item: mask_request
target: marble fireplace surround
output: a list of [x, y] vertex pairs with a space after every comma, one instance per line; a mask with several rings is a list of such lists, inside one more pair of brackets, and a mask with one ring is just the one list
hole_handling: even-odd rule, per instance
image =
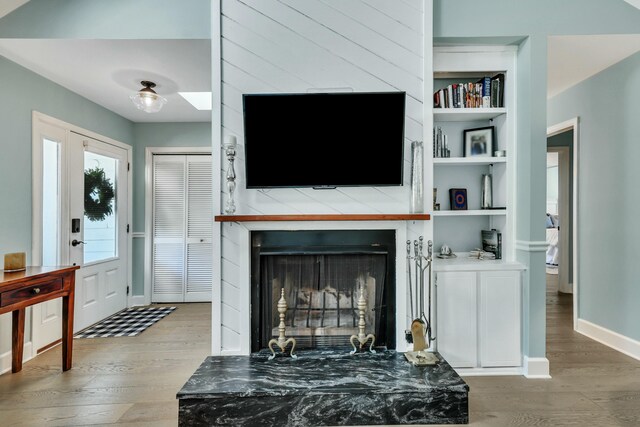
[[406, 361], [404, 355], [391, 350], [376, 354], [360, 353], [353, 356], [343, 352], [312, 350], [295, 360], [288, 357], [278, 357], [272, 361], [266, 360], [269, 353], [261, 352], [247, 356], [225, 357], [208, 357], [178, 393], [180, 426], [271, 426], [294, 427], [354, 425], [468, 424], [468, 386], [443, 358], [435, 366], [415, 367]]
[[[241, 297], [246, 304], [242, 307], [240, 331], [241, 351], [221, 351], [206, 359], [178, 393], [180, 426], [220, 425], [239, 426], [271, 425], [288, 427], [334, 425], [463, 424], [468, 423], [468, 386], [443, 358], [435, 366], [413, 367], [401, 353], [408, 350], [403, 332], [410, 322], [405, 257], [407, 239], [416, 240], [420, 234], [428, 240], [426, 215], [404, 218], [377, 218], [373, 220], [292, 220], [260, 221], [233, 221], [222, 226], [233, 227], [239, 242]], [[302, 230], [387, 230], [395, 233], [395, 307], [395, 349], [372, 354], [366, 351], [351, 355], [343, 349], [324, 348], [299, 351], [297, 360], [281, 354], [272, 361], [266, 359], [271, 354], [267, 349], [251, 353], [250, 307], [251, 295], [251, 232], [256, 231], [297, 231]], [[221, 328], [221, 310], [214, 310], [214, 328]], [[214, 350], [220, 346], [220, 337], [213, 333]]]
[[[214, 333], [212, 342], [213, 350], [213, 355], [251, 355], [251, 315], [250, 311], [251, 297], [251, 231], [288, 231], [311, 230], [390, 230], [395, 232], [396, 255], [395, 266], [396, 301], [395, 336], [395, 349], [399, 352], [403, 352], [409, 349], [404, 338], [404, 331], [410, 325], [405, 255], [407, 239], [415, 240], [420, 235], [424, 235], [424, 221], [429, 219], [429, 215], [403, 215], [410, 219], [342, 220], [273, 220], [267, 220], [259, 221], [260, 217], [232, 222], [232, 218], [216, 217], [216, 221], [223, 222], [223, 227], [237, 227], [235, 234], [238, 238], [240, 286], [239, 290], [241, 304], [239, 316], [239, 350], [222, 348], [220, 331], [223, 323], [221, 310], [213, 310], [212, 325]], [[384, 218], [396, 218], [391, 215], [379, 215]], [[431, 237], [425, 235], [425, 241]]]

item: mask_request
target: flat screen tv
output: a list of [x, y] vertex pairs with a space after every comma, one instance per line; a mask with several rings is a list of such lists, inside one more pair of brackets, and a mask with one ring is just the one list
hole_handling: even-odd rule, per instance
[[403, 184], [405, 92], [382, 92], [378, 93], [266, 94], [243, 94], [246, 179], [246, 188], [268, 188], [301, 187], [328, 188], [343, 186], [399, 186]]

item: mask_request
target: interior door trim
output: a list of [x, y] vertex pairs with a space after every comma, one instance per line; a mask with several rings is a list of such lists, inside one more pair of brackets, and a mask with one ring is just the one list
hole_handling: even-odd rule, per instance
[[[48, 125], [61, 129], [65, 132], [65, 137], [62, 143], [61, 166], [62, 210], [61, 241], [68, 242], [69, 211], [67, 150], [69, 145], [71, 132], [126, 150], [126, 161], [131, 165], [133, 158], [133, 146], [47, 115], [37, 111], [32, 111], [32, 165], [33, 169], [32, 196], [33, 203], [32, 228], [32, 240], [31, 263], [38, 266], [42, 261], [41, 257], [42, 247], [42, 232], [41, 228], [42, 216], [42, 185], [41, 181], [43, 164], [41, 154], [41, 129]], [[133, 189], [132, 171], [129, 167], [127, 179], [127, 205], [126, 220], [128, 224], [132, 224], [133, 212], [133, 201], [132, 197]], [[127, 286], [132, 287], [132, 233], [128, 233], [126, 241], [127, 248], [126, 273]], [[69, 263], [68, 256], [62, 251], [61, 264]], [[127, 308], [132, 305], [132, 294], [127, 296]], [[35, 319], [32, 311], [32, 326]]]
[[144, 297], [139, 296], [135, 297], [135, 305], [147, 305], [151, 304], [152, 292], [152, 274], [153, 232], [153, 156], [165, 154], [170, 155], [185, 155], [212, 154], [212, 150], [210, 146], [205, 146], [201, 147], [145, 147], [145, 228], [144, 232], [134, 231], [135, 234], [144, 234], [145, 238], [144, 277]]

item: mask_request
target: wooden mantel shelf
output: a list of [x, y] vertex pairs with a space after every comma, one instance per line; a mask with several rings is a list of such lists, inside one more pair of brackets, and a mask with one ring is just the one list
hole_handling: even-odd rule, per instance
[[287, 221], [396, 221], [400, 220], [413, 221], [417, 220], [420, 221], [430, 220], [430, 214], [291, 214], [289, 215], [219, 215], [214, 217], [216, 222], [264, 222]]

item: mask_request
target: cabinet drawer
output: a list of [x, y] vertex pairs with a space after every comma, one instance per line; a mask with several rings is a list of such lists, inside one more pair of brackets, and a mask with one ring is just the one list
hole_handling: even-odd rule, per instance
[[41, 281], [39, 284], [37, 280], [24, 287], [4, 292], [0, 294], [0, 307], [4, 307], [10, 305], [26, 301], [32, 298], [62, 290], [63, 286], [63, 279], [60, 277], [52, 280]]

